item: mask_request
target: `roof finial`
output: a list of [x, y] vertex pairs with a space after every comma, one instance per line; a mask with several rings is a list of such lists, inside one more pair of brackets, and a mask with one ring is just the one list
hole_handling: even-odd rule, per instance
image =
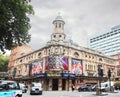
[[58, 12], [58, 16], [61, 16], [61, 14], [62, 13]]
[[56, 20], [62, 20], [62, 17], [60, 12], [58, 12], [58, 14], [56, 18]]

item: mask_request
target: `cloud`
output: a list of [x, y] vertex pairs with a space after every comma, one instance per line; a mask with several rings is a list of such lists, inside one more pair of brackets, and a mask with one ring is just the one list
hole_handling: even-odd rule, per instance
[[101, 32], [105, 29], [109, 29], [109, 28], [114, 26], [120, 24], [120, 18], [119, 20], [120, 12], [120, 0], [63, 0], [32, 0], [31, 4], [33, 5], [35, 11], [35, 15], [31, 16], [30, 16], [32, 28], [29, 31], [32, 37], [30, 44], [30, 46], [34, 48], [34, 49], [38, 49], [42, 47], [50, 40], [51, 35], [53, 32], [53, 26], [52, 22], [55, 18], [56, 17], [58, 12], [62, 12], [61, 13], [66, 24], [65, 25], [65, 33], [67, 36], [67, 38], [72, 38], [72, 40], [82, 46], [88, 47], [87, 46], [87, 42], [89, 38], [90, 37], [96, 34]]

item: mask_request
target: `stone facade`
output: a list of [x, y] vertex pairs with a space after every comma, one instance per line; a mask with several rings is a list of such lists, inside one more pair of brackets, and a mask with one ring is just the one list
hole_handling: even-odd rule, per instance
[[98, 79], [98, 65], [101, 66], [101, 70], [102, 68], [104, 74], [102, 80], [103, 81], [107, 80], [107, 72], [109, 68], [113, 68], [112, 69], [114, 73], [112, 73], [112, 77], [116, 76], [115, 65], [116, 65], [116, 61], [114, 58], [110, 57], [104, 55], [100, 52], [95, 51], [88, 48], [82, 47], [69, 41], [66, 41], [66, 36], [64, 32], [64, 25], [65, 23], [60, 15], [59, 14], [53, 22], [54, 26], [54, 31], [51, 36], [51, 40], [49, 41], [48, 42], [46, 46], [42, 48], [19, 57], [14, 60], [13, 67], [11, 67], [9, 71], [11, 75], [12, 73], [14, 68], [16, 68], [16, 73], [14, 77], [15, 80], [22, 81], [28, 84], [28, 85], [33, 81], [41, 81], [39, 82], [43, 83], [43, 89], [46, 90], [70, 90], [72, 84], [76, 84], [75, 85], [77, 89], [81, 84], [86, 83], [93, 84], [97, 83]]
[[15, 60], [20, 57], [24, 55], [33, 51], [33, 49], [27, 45], [21, 45], [23, 46], [18, 46], [13, 48], [11, 51], [10, 57], [9, 61], [8, 68], [10, 72], [7, 73], [11, 76], [12, 76], [14, 71], [14, 68], [17, 68], [13, 65], [15, 65]]

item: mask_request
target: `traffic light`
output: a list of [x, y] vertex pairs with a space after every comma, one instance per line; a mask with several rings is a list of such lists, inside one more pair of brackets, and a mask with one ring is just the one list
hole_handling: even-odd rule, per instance
[[98, 75], [99, 77], [103, 77], [103, 69], [100, 68], [100, 66], [98, 66]]
[[111, 76], [111, 70], [109, 68], [108, 73], [108, 78], [112, 77]]
[[100, 76], [103, 77], [103, 69], [101, 69], [101, 71]]
[[100, 78], [101, 69], [99, 65], [98, 68], [98, 75]]

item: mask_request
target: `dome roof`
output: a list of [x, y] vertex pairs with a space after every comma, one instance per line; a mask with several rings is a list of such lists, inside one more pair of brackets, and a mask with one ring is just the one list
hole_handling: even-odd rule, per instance
[[57, 20], [63, 20], [60, 12], [59, 12], [56, 18], [54, 19]]

